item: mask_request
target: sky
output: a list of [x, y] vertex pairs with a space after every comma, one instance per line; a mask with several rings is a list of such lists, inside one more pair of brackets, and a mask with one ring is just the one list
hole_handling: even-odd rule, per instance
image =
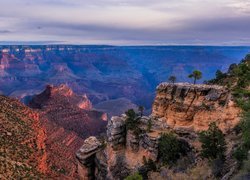
[[98, 44], [121, 45], [250, 45], [250, 0], [0, 0], [1, 9], [0, 12], [0, 42], [12, 41], [33, 42], [49, 42], [75, 44]]

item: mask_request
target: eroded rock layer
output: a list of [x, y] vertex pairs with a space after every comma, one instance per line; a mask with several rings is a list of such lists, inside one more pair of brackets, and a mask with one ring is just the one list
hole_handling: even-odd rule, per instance
[[84, 139], [92, 135], [99, 135], [105, 131], [106, 123], [106, 114], [91, 109], [92, 105], [86, 95], [82, 96], [77, 95], [69, 88], [65, 85], [56, 86], [48, 85], [42, 93], [34, 96], [29, 105], [34, 108], [40, 113], [41, 121], [46, 130], [47, 138], [46, 138], [48, 162], [49, 167], [53, 173], [54, 177], [60, 178], [69, 178], [74, 179], [78, 177], [77, 160], [75, 154], [77, 150], [81, 147], [84, 142]]
[[196, 131], [205, 130], [211, 122], [216, 122], [217, 125], [225, 132], [231, 129], [238, 124], [239, 120], [240, 109], [236, 105], [232, 100], [230, 91], [225, 88], [221, 86], [211, 85], [195, 85], [184, 83], [171, 84], [167, 83], [161, 83], [157, 88], [157, 94], [153, 106], [153, 110], [152, 114], [157, 117], [164, 118], [168, 125], [173, 128], [178, 129], [182, 128]]

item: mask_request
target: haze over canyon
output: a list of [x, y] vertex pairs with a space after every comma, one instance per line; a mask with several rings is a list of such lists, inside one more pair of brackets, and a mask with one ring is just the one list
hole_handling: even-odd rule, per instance
[[220, 47], [198, 46], [84, 46], [62, 45], [43, 45], [37, 46], [13, 45], [11, 46], [0, 46], [1, 53], [0, 56], [0, 92], [8, 96], [20, 98], [23, 102], [27, 103], [32, 96], [43, 91], [46, 85], [50, 84], [54, 85], [67, 84], [75, 92], [80, 95], [86, 94], [93, 104], [94, 108], [107, 112], [111, 115], [119, 115], [129, 108], [133, 108], [137, 105], [144, 105], [149, 113], [151, 108], [155, 94], [155, 87], [161, 82], [166, 81], [170, 75], [175, 75], [178, 82], [187, 81], [191, 81], [186, 77], [195, 69], [199, 69], [204, 73], [203, 77], [199, 82], [213, 78], [217, 69], [226, 71], [230, 64], [239, 62], [249, 50], [249, 47]]

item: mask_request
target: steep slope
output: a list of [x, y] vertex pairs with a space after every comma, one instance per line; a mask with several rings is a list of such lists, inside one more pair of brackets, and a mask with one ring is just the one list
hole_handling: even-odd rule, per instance
[[16, 100], [8, 98], [4, 96], [0, 96], [0, 162], [0, 179], [19, 179], [23, 178], [30, 179], [35, 179], [43, 177], [47, 172], [47, 155], [45, 149], [45, 141], [46, 137], [45, 130], [42, 126], [39, 120], [39, 114], [32, 111], [32, 110]]
[[48, 85], [43, 92], [33, 97], [29, 104], [33, 108], [39, 112], [41, 117], [41, 122], [45, 128], [47, 137], [46, 140], [48, 165], [55, 178], [67, 178], [74, 179], [78, 177], [77, 164], [75, 153], [81, 146], [86, 138], [91, 135], [99, 135], [105, 130], [106, 122], [106, 114], [104, 113], [92, 110], [92, 105], [86, 95], [80, 96], [74, 94], [72, 90], [65, 85], [53, 86]]
[[82, 96], [78, 96], [74, 94], [72, 90], [65, 85], [56, 86], [52, 86], [48, 85], [42, 93], [34, 97], [29, 104], [32, 108], [40, 109], [43, 118], [44, 116], [50, 121], [66, 129], [77, 133], [80, 137], [85, 138], [91, 135], [96, 135], [104, 131], [106, 123], [105, 119], [102, 118], [105, 117], [105, 114], [97, 111], [91, 110], [92, 106], [86, 95]]
[[46, 135], [47, 137], [45, 141], [46, 145], [47, 159], [48, 169], [49, 169], [51, 173], [50, 173], [53, 178], [64, 179], [75, 179], [79, 176], [78, 175], [76, 167], [77, 167], [77, 162], [74, 154], [79, 148], [84, 141], [84, 139], [74, 132], [57, 125], [57, 124], [50, 121], [44, 117], [41, 118], [41, 123], [42, 123], [46, 131]]

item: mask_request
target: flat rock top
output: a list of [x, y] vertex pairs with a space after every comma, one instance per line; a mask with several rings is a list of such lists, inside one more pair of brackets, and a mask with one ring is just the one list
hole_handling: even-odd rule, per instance
[[157, 87], [157, 89], [164, 89], [168, 87], [173, 87], [177, 86], [175, 87], [186, 88], [190, 88], [205, 89], [210, 89], [221, 90], [225, 90], [226, 88], [222, 86], [217, 85], [213, 85], [199, 84], [182, 83], [173, 83], [175, 84], [171, 83], [164, 82], [160, 84]]
[[101, 145], [101, 144], [97, 138], [93, 136], [92, 136], [88, 138], [84, 141], [84, 143], [82, 147], [81, 147], [79, 151], [81, 152], [79, 153], [83, 153], [86, 154], [90, 152], [94, 151], [100, 147]]

